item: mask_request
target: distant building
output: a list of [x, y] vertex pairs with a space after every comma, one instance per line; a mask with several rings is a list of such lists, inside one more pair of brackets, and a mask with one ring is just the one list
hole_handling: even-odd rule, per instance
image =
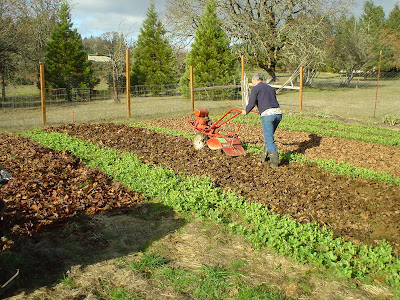
[[111, 58], [108, 56], [93, 54], [89, 54], [88, 56], [88, 60], [90, 61], [101, 62], [111, 62]]

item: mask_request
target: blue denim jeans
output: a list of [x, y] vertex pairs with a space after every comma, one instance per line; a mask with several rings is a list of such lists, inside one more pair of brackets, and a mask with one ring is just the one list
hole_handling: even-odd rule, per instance
[[277, 114], [279, 115], [272, 115], [262, 116], [261, 119], [265, 145], [267, 148], [269, 153], [273, 152], [277, 152], [277, 148], [275, 144], [274, 138], [274, 134], [279, 124], [282, 119], [282, 114]]

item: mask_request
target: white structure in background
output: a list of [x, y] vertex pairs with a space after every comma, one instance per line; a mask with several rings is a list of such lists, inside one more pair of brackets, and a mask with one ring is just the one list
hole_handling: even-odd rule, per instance
[[90, 61], [101, 62], [111, 62], [111, 58], [108, 56], [93, 54], [89, 54], [88, 56], [88, 60]]

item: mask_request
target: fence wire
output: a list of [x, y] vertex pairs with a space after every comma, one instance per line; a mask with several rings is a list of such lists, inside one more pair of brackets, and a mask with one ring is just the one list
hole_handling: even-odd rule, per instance
[[[337, 115], [346, 118], [369, 118], [373, 115], [374, 106], [377, 101], [377, 114], [376, 121], [387, 120], [395, 120], [400, 118], [400, 78], [399, 73], [383, 72], [380, 78], [378, 87], [377, 74], [355, 74], [349, 83], [346, 74], [317, 73], [311, 78], [307, 79], [310, 84], [305, 87], [303, 97], [303, 111], [326, 116]], [[126, 88], [122, 87], [116, 90], [110, 89], [97, 90], [83, 89], [73, 89], [69, 97], [66, 89], [46, 89], [47, 123], [56, 124], [75, 122], [94, 122], [127, 120], [126, 103]], [[132, 108], [132, 118], [155, 118], [189, 114], [191, 110], [190, 95], [186, 95], [183, 89], [176, 83], [166, 85], [142, 85], [132, 86], [130, 92]], [[33, 87], [31, 92], [20, 95], [10, 95], [0, 99], [0, 130], [14, 129], [29, 127], [36, 127], [42, 125], [40, 91]], [[194, 94], [195, 108], [204, 108], [212, 110], [219, 110], [235, 107], [239, 108], [243, 107], [241, 85], [227, 83], [225, 86], [214, 86], [208, 83], [196, 85]], [[298, 112], [299, 91], [281, 89], [278, 95], [278, 99], [285, 113]], [[289, 82], [289, 86], [299, 86], [298, 78], [292, 79], [290, 73], [278, 73], [276, 86]], [[17, 91], [20, 87], [12, 87], [11, 91]]]

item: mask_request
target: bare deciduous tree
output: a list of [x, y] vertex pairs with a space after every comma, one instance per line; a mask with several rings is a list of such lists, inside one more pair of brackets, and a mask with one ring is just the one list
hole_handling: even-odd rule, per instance
[[[276, 79], [275, 71], [277, 63], [286, 50], [288, 55], [293, 47], [307, 47], [306, 41], [316, 33], [320, 34], [320, 29], [315, 21], [307, 27], [301, 27], [295, 26], [298, 16], [307, 17], [318, 16], [323, 20], [334, 15], [335, 12], [339, 12], [351, 2], [339, 0], [271, 0], [267, 1], [253, 0], [220, 0], [217, 9], [223, 26], [228, 33], [238, 52], [246, 54], [247, 60], [265, 70], [270, 75], [272, 80]], [[166, 18], [168, 27], [178, 41], [190, 38], [193, 34], [200, 17], [200, 13], [206, 1], [202, 0], [191, 1], [185, 0], [167, 0]], [[300, 54], [293, 51], [291, 55]], [[314, 42], [313, 47], [319, 44]]]
[[24, 17], [21, 21], [20, 29], [23, 33], [26, 44], [24, 56], [25, 58], [25, 64], [29, 69], [31, 71], [36, 71], [39, 63], [43, 60], [45, 55], [47, 42], [49, 42], [50, 34], [58, 20], [58, 14], [62, 0], [35, 0], [33, 1], [29, 1], [22, 8]]
[[109, 32], [104, 34], [103, 33], [103, 37], [107, 42], [109, 55], [111, 59], [110, 68], [111, 78], [112, 76], [113, 97], [115, 102], [120, 102], [119, 95], [119, 90], [121, 77], [122, 77], [125, 65], [125, 52], [127, 47], [123, 33], [113, 32]]
[[10, 79], [15, 71], [16, 67], [16, 61], [15, 57], [18, 52], [19, 42], [18, 44], [19, 37], [16, 25], [16, 20], [18, 20], [19, 15], [18, 5], [18, 1], [12, 0], [4, 0], [0, 2], [0, 78], [2, 89], [2, 99], [5, 100], [5, 93], [6, 81]]
[[44, 60], [45, 48], [51, 32], [57, 19], [60, 4], [62, 0], [33, 0], [29, 1], [23, 0], [1, 0], [0, 5], [0, 73], [2, 85], [2, 97], [5, 98], [5, 89], [6, 81], [12, 80], [17, 71], [21, 77], [29, 77], [34, 81], [38, 68], [39, 62]]
[[165, 18], [164, 22], [169, 30], [173, 35], [173, 42], [178, 45], [184, 48], [189, 44], [195, 35], [195, 31], [198, 26], [200, 22], [201, 15], [204, 9], [206, 1], [202, 0], [191, 1], [183, 0], [166, 0]]

